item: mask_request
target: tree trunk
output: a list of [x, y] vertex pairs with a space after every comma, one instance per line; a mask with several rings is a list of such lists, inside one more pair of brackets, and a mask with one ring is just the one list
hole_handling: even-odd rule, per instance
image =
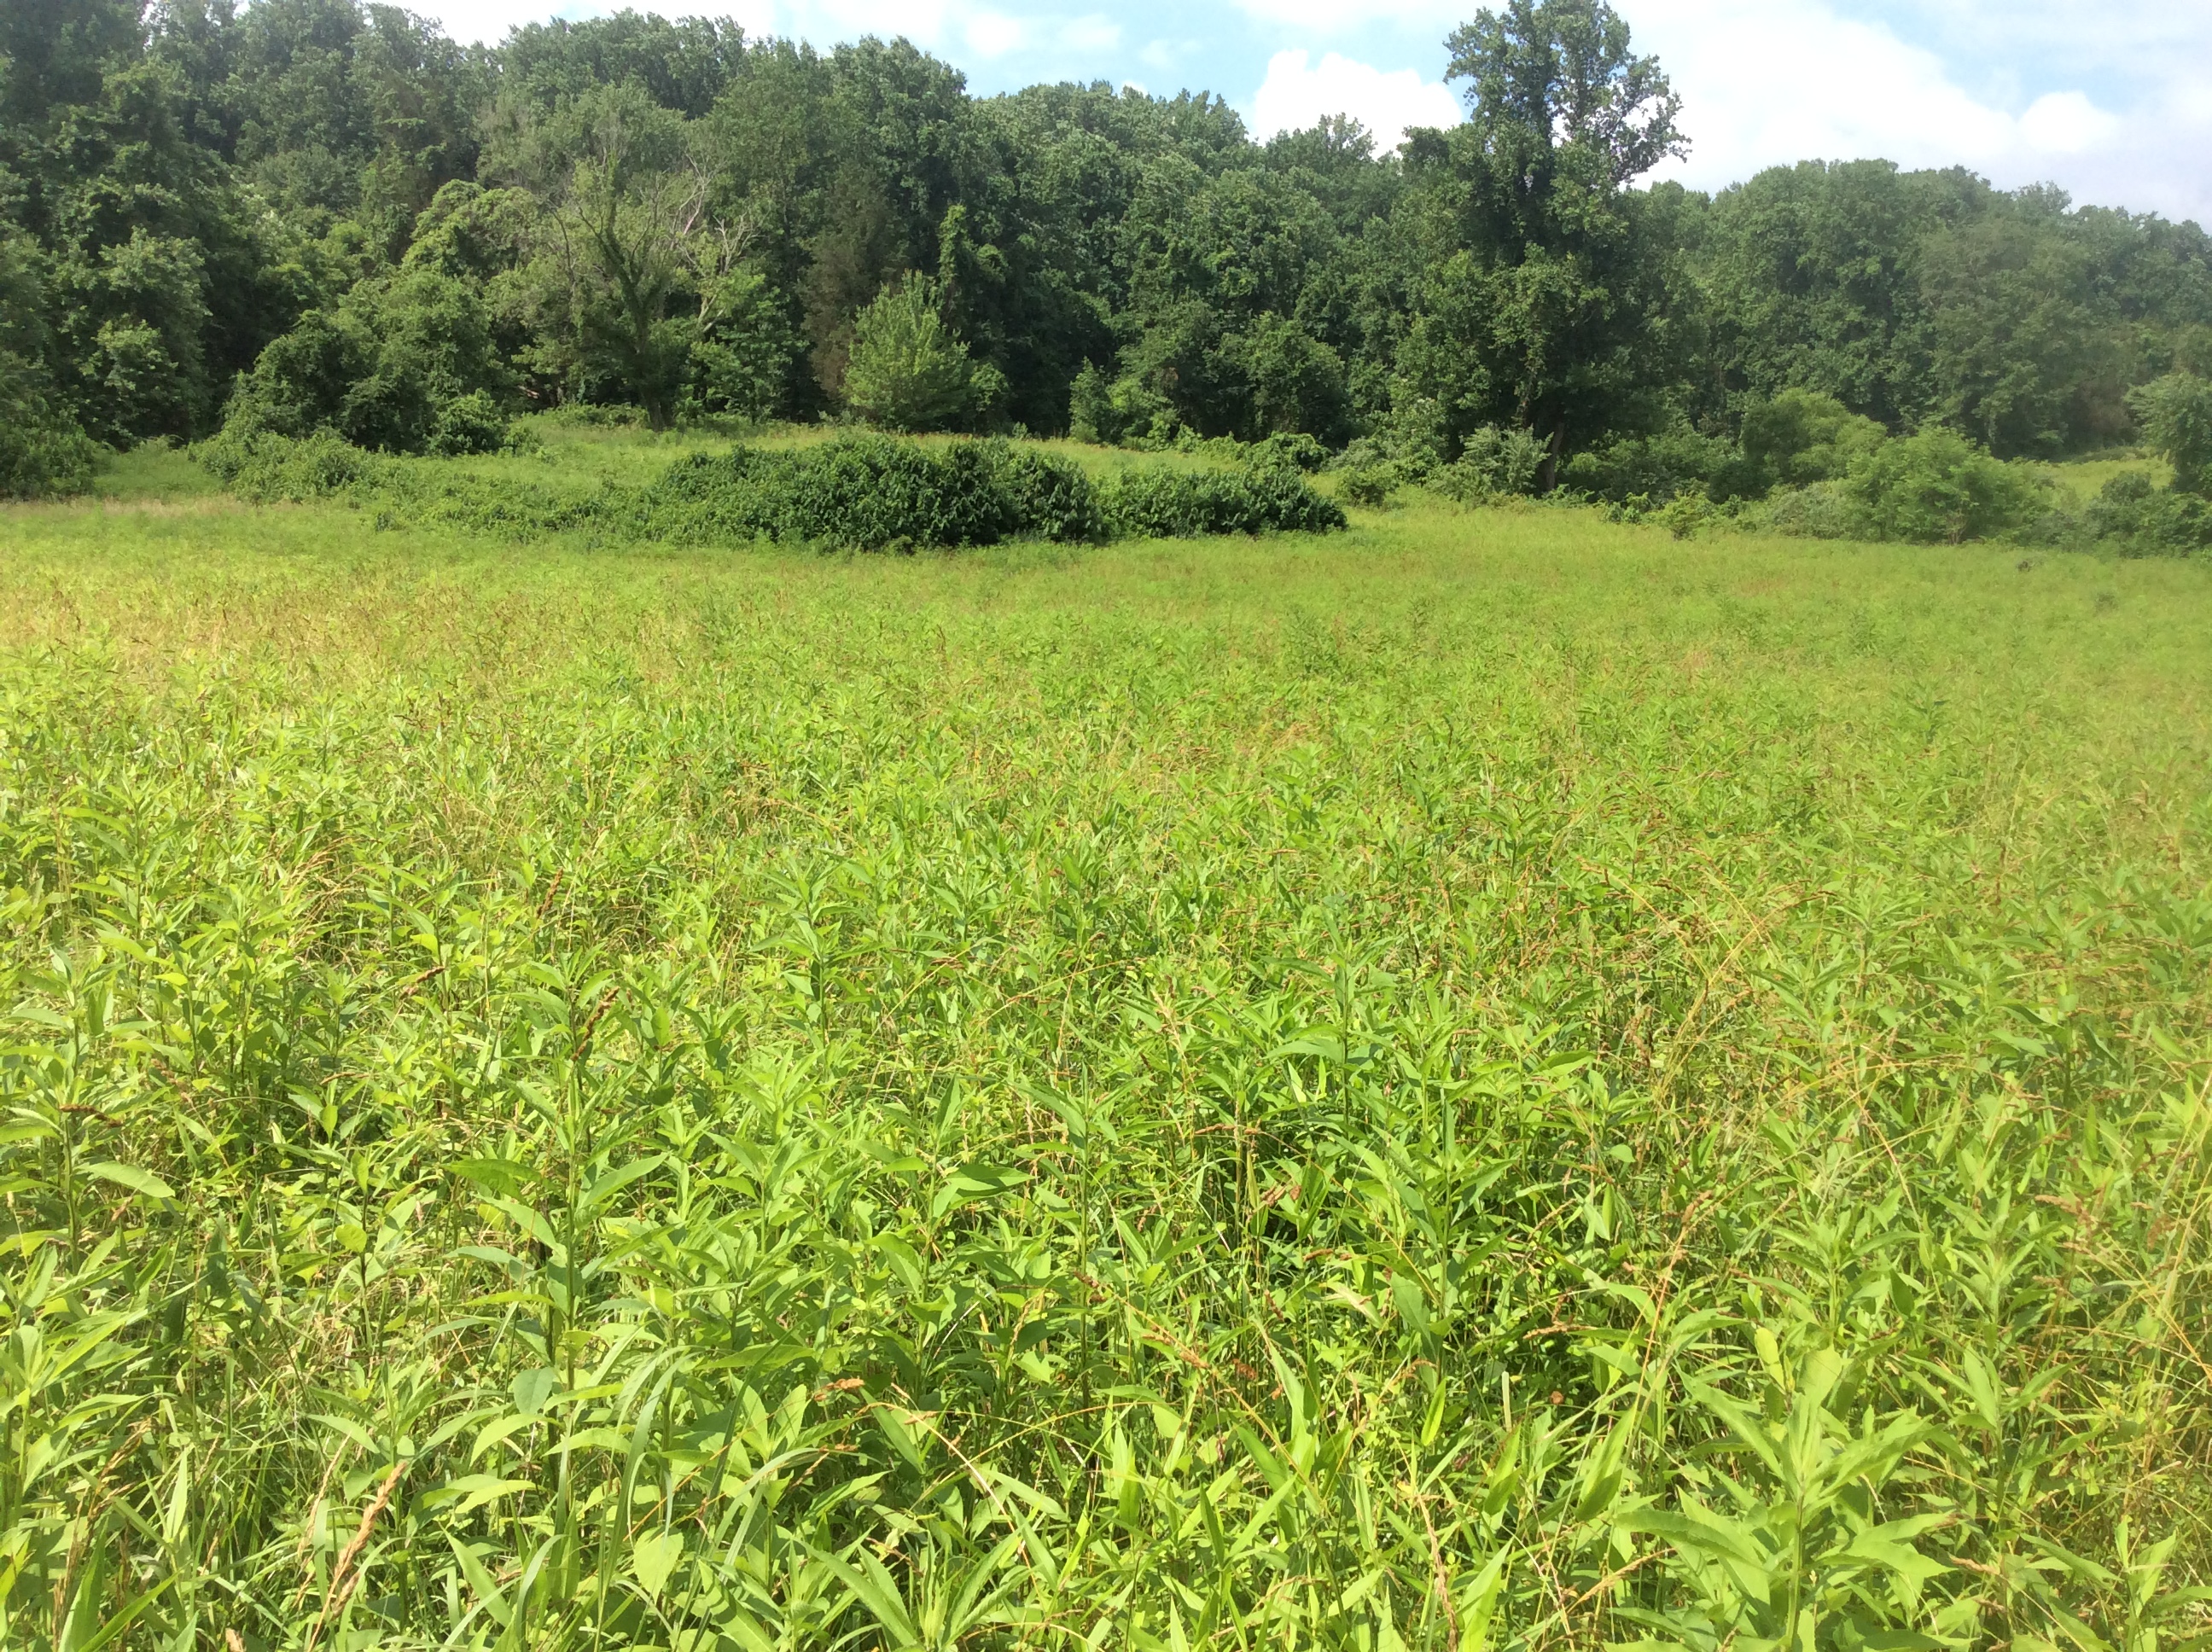
[[1564, 446], [1564, 424], [1554, 426], [1547, 448], [1547, 454], [1540, 472], [1540, 492], [1547, 494], [1556, 486], [1559, 466]]

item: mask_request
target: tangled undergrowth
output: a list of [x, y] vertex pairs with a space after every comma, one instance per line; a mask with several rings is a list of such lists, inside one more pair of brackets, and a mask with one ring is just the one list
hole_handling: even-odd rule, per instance
[[2134, 564], [2119, 598], [1950, 550], [1934, 584], [1916, 553], [1691, 544], [1551, 516], [1396, 519], [1297, 553], [1234, 544], [917, 563], [403, 550], [341, 510], [30, 517], [0, 593], [7, 1242], [0, 1282], [0, 1640], [11, 1646], [307, 1649], [1568, 1648], [2176, 1649], [2205, 1630], [2211, 921], [2202, 589]]
[[373, 513], [381, 528], [457, 527], [520, 540], [578, 533], [604, 543], [747, 546], [763, 542], [871, 550], [983, 547], [1018, 539], [1084, 544], [1121, 538], [1334, 531], [1346, 526], [1344, 512], [1274, 448], [1254, 448], [1224, 469], [1188, 470], [1154, 465], [1121, 471], [1097, 484], [1079, 465], [1030, 442], [960, 440], [932, 443], [869, 434], [843, 434], [826, 442], [781, 448], [741, 445], [685, 455], [647, 485], [605, 484], [591, 491], [548, 480], [477, 473], [370, 453], [325, 432], [303, 440], [264, 434], [209, 441], [192, 449], [199, 463], [239, 497], [259, 502], [305, 502], [337, 496]]

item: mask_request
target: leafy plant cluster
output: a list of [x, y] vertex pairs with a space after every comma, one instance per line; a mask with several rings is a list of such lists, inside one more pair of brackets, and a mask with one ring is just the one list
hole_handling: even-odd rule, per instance
[[[964, 567], [470, 556], [466, 541], [303, 559], [297, 514], [208, 521], [44, 518], [4, 574], [1, 855], [0, 1638], [10, 1645], [381, 1649], [1316, 1646], [1346, 1652], [1622, 1645], [2177, 1649], [2202, 1637], [2212, 1534], [2203, 1323], [2212, 1212], [2212, 1024], [2197, 654], [2144, 649], [2166, 569], [2130, 568], [2122, 607], [2089, 624], [2085, 592], [1978, 562], [1936, 592], [1898, 557], [1839, 604], [1830, 572], [1784, 555], [1667, 584], [1682, 558], [1515, 539], [1492, 562], [1404, 540], [1391, 590], [1366, 552], [1290, 577], [1262, 553], [1151, 598], [1110, 556], [985, 591]], [[2000, 591], [2036, 622], [1985, 639]], [[1574, 575], [1528, 592], [1539, 557]]]
[[651, 534], [727, 544], [757, 538], [864, 548], [987, 545], [1015, 537], [1085, 542], [1103, 538], [1108, 525], [1097, 492], [1079, 466], [1029, 446], [999, 441], [929, 445], [877, 436], [848, 436], [812, 447], [785, 450], [739, 446], [727, 454], [680, 461], [641, 503]]
[[303, 439], [229, 429], [191, 452], [229, 492], [259, 503], [343, 497], [388, 526], [433, 522], [513, 538], [575, 531], [617, 542], [663, 541], [732, 546], [764, 539], [869, 550], [981, 546], [1022, 538], [1073, 544], [1122, 538], [1331, 531], [1346, 525], [1341, 508], [1269, 447], [1233, 449], [1245, 462], [1230, 468], [1131, 467], [1097, 484], [1077, 465], [1033, 445], [998, 440], [929, 443], [868, 434], [846, 434], [829, 441], [784, 449], [748, 445], [681, 458], [647, 486], [605, 485], [580, 494], [506, 474], [461, 476], [366, 453], [325, 428]]
[[2162, 490], [2138, 472], [2115, 477], [2097, 502], [2082, 511], [2064, 503], [2047, 471], [2024, 462], [2001, 460], [1972, 440], [1938, 424], [1899, 438], [1828, 397], [1794, 390], [1747, 409], [1737, 441], [1682, 428], [1575, 456], [1561, 473], [1567, 487], [1610, 504], [1615, 519], [1640, 520], [1662, 514], [1679, 525], [1724, 519], [1802, 536], [1939, 544], [2005, 538], [2033, 544], [2117, 549], [2127, 555], [2187, 555], [2212, 547], [2204, 497], [2205, 455], [2211, 454], [2212, 388], [2190, 374], [2172, 374], [2146, 387], [2134, 404], [2153, 448], [2172, 465], [2172, 481]]

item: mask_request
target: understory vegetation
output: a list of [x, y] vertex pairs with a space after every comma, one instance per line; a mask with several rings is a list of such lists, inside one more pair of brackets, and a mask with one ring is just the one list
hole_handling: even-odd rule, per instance
[[2208, 592], [2199, 564], [1734, 539], [1693, 543], [1579, 512], [1468, 512], [1416, 495], [1331, 538], [981, 549], [963, 558], [862, 559], [389, 533], [332, 500], [274, 510], [193, 493], [190, 464], [134, 458], [142, 498], [10, 511], [0, 590], [5, 1247], [0, 1247], [0, 1641], [83, 1648], [2183, 1648], [2208, 1630], [2212, 1046]]

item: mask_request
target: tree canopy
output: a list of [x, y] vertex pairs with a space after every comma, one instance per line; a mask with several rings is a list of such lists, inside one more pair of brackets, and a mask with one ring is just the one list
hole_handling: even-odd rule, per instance
[[[0, 374], [19, 430], [46, 432], [22, 477], [82, 475], [76, 433], [107, 445], [206, 435], [230, 417], [322, 427], [368, 445], [431, 447], [529, 407], [628, 404], [656, 426], [705, 412], [809, 419], [848, 412], [1139, 440], [1298, 434], [1453, 460], [1505, 429], [1538, 444], [1544, 483], [1571, 457], [1631, 444], [1763, 441], [1761, 418], [1849, 417], [1900, 435], [1941, 425], [2004, 456], [2054, 456], [2144, 436], [2212, 361], [2212, 245], [2200, 228], [1871, 159], [1778, 167], [1711, 197], [1651, 177], [1685, 146], [1676, 94], [1606, 0], [1511, 0], [1454, 30], [1446, 44], [1468, 118], [1386, 152], [1344, 118], [1258, 142], [1219, 97], [1065, 83], [978, 99], [957, 70], [902, 40], [863, 39], [825, 52], [711, 21], [638, 15], [526, 26], [494, 49], [459, 46], [420, 17], [357, 0], [88, 0], [0, 15], [0, 216], [11, 313]], [[1826, 459], [1759, 461], [1778, 477]]]

